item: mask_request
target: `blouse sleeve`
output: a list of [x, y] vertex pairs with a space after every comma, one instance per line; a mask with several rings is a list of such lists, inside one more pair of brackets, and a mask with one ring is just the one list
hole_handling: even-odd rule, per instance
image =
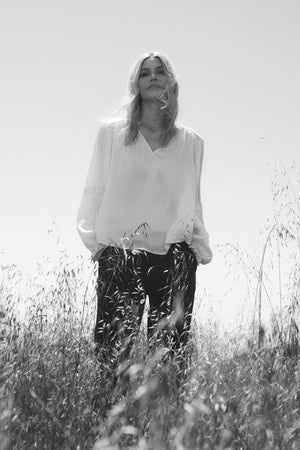
[[94, 146], [93, 153], [85, 183], [83, 195], [80, 204], [77, 216], [77, 229], [84, 244], [91, 252], [97, 251], [99, 247], [96, 238], [95, 226], [96, 220], [102, 201], [104, 194], [109, 172], [111, 159], [111, 135], [109, 127], [103, 123], [98, 132]]
[[193, 234], [191, 245], [196, 257], [198, 264], [206, 264], [210, 262], [212, 258], [212, 253], [211, 249], [209, 245], [209, 236], [204, 225], [202, 204], [201, 200], [200, 187], [201, 174], [203, 161], [204, 149], [204, 143], [202, 139], [197, 135], [196, 135], [194, 139], [194, 156], [195, 160], [197, 181], [196, 202], [195, 215], [194, 219]]

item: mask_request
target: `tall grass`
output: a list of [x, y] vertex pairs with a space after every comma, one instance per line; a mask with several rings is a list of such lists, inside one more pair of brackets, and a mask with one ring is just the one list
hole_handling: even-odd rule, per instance
[[245, 328], [251, 329], [252, 340], [261, 346], [266, 330], [272, 334], [272, 339], [277, 339], [279, 343], [289, 341], [299, 321], [300, 237], [300, 174], [293, 164], [288, 171], [279, 160], [275, 160], [274, 165], [274, 177], [271, 184], [273, 213], [259, 233], [259, 244], [255, 249], [247, 250], [241, 249], [239, 244], [230, 243], [217, 246], [223, 255], [231, 274], [235, 274], [235, 278], [243, 278], [246, 284], [246, 292], [244, 307]]
[[[1, 267], [0, 408], [0, 449], [63, 449], [115, 450], [120, 449], [152, 450], [241, 449], [300, 449], [300, 367], [298, 346], [299, 306], [299, 240], [298, 175], [293, 167], [296, 183], [292, 183], [290, 175], [282, 169], [273, 185], [274, 214], [262, 232], [262, 244], [257, 254], [251, 254], [232, 244], [223, 246], [222, 251], [231, 271], [235, 263], [247, 281], [247, 303], [243, 312], [250, 330], [244, 341], [237, 335], [222, 335], [214, 318], [214, 310], [204, 320], [201, 312], [209, 307], [209, 299], [202, 301], [199, 315], [201, 323], [193, 323], [193, 334], [188, 348], [172, 357], [168, 348], [159, 345], [151, 350], [147, 349], [144, 323], [130, 357], [114, 367], [111, 362], [95, 356], [92, 340], [95, 311], [95, 272], [92, 264], [89, 269], [90, 276], [86, 277], [82, 258], [72, 262], [64, 252], [56, 263], [44, 258], [34, 277], [27, 277], [14, 265], [2, 263]], [[268, 313], [271, 319], [268, 323], [264, 320]]]

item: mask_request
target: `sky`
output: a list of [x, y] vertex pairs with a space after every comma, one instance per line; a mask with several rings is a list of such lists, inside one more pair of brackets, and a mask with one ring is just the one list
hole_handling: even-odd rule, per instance
[[139, 0], [118, 1], [86, 0], [0, 0], [0, 50], [1, 54], [0, 103], [1, 132], [0, 137], [0, 194], [1, 208], [0, 251], [7, 260], [17, 262], [27, 271], [33, 270], [36, 261], [43, 255], [51, 255], [58, 251], [52, 234], [47, 232], [54, 227], [69, 255], [81, 254], [88, 260], [89, 255], [76, 232], [75, 222], [100, 118], [106, 118], [117, 108], [125, 93], [129, 68], [142, 53], [155, 50], [167, 55], [175, 67], [179, 80], [179, 122], [192, 128], [205, 140], [205, 152], [201, 187], [205, 222], [214, 252], [213, 262], [198, 269], [198, 281], [212, 298], [224, 299], [224, 311], [232, 301], [226, 294], [232, 283], [218, 248], [226, 243], [236, 243], [246, 249], [255, 248], [259, 240], [259, 232], [272, 212], [271, 180], [273, 176], [271, 160], [275, 157], [288, 167], [293, 161], [300, 168], [299, 106], [300, 102], [300, 3], [296, 0], [171, 0], [146, 2]]

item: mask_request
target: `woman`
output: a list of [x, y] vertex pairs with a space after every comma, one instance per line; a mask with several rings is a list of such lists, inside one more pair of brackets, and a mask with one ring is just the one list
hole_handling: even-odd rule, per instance
[[149, 296], [148, 329], [148, 338], [156, 343], [159, 336], [167, 337], [175, 349], [186, 345], [189, 332], [196, 285], [196, 265], [210, 263], [212, 256], [207, 232], [204, 226], [200, 193], [200, 179], [203, 156], [203, 140], [191, 129], [175, 123], [178, 111], [178, 84], [173, 67], [164, 54], [150, 53], [141, 56], [130, 71], [128, 91], [129, 97], [123, 109], [123, 119], [102, 124], [98, 133], [77, 219], [77, 227], [83, 242], [92, 254], [92, 260], [98, 262], [97, 296], [98, 306], [95, 333], [95, 341], [99, 349], [121, 351], [124, 342], [130, 343], [138, 331], [144, 309], [145, 297]]

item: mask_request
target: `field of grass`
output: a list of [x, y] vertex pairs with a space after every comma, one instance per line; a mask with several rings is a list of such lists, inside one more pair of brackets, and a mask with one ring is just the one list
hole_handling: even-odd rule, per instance
[[[222, 334], [214, 320], [213, 311], [209, 318], [193, 324], [193, 335], [186, 353], [171, 357], [168, 348], [158, 347], [148, 351], [143, 327], [129, 359], [120, 362], [116, 367], [111, 361], [95, 357], [92, 339], [95, 312], [94, 273], [88, 281], [82, 275], [84, 262], [80, 259], [73, 262], [64, 253], [56, 264], [46, 259], [42, 261], [34, 278], [26, 277], [16, 265], [2, 264], [0, 294], [0, 450], [17, 449], [57, 450], [78, 449], [108, 450], [127, 449], [143, 450], [250, 449], [267, 450], [300, 449], [300, 366], [298, 341], [300, 274], [299, 246], [300, 216], [295, 185], [283, 175], [287, 183], [274, 184], [274, 218], [267, 224], [259, 257], [250, 257], [233, 246], [225, 246], [222, 250], [232, 268], [231, 253], [249, 282], [249, 307], [247, 332], [242, 335]], [[263, 310], [265, 303], [269, 305], [271, 320], [267, 327], [263, 322]], [[275, 306], [275, 295], [279, 298]]]

